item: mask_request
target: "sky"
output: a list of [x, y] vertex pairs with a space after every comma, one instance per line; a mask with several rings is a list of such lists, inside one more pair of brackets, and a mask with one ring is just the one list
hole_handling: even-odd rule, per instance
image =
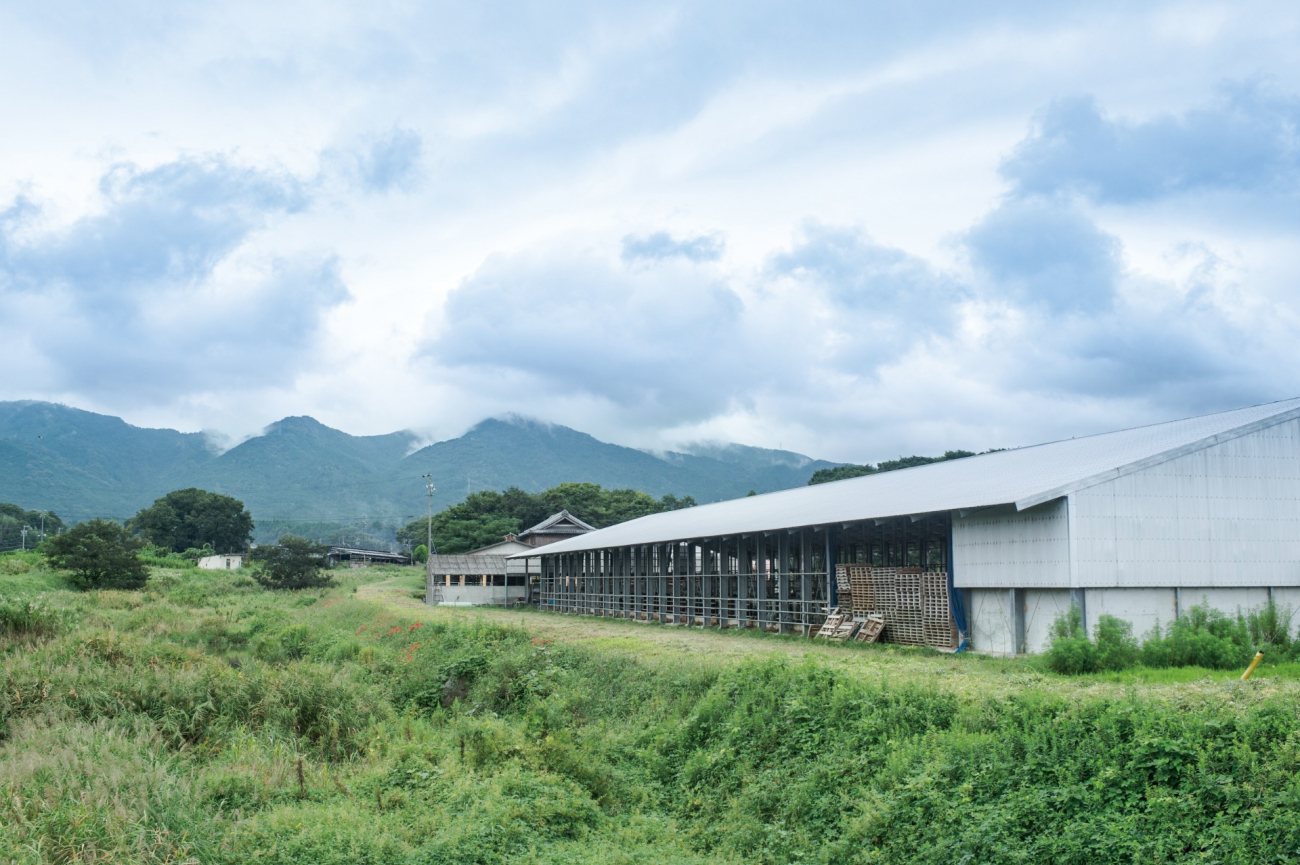
[[518, 415], [571, 426], [608, 441], [655, 450], [726, 440], [860, 463], [908, 454], [1025, 445], [1300, 396], [1300, 6], [1292, 2], [1176, 3], [431, 3], [39, 2], [0, 4], [0, 399], [44, 399], [120, 416], [137, 425], [214, 431], [233, 443], [288, 415], [307, 415], [356, 435], [415, 429], [428, 441], [457, 436], [484, 417]]

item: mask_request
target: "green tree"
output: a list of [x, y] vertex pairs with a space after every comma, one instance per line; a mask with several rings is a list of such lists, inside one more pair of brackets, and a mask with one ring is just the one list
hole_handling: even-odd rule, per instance
[[189, 488], [169, 493], [138, 513], [128, 523], [128, 528], [156, 546], [178, 552], [193, 548], [211, 547], [219, 553], [239, 552], [247, 547], [254, 527], [253, 519], [242, 502], [234, 498], [195, 488]]
[[[882, 462], [874, 466], [870, 464], [837, 466], [817, 470], [809, 479], [808, 485], [812, 485], [858, 477], [870, 474], [878, 473], [964, 458], [977, 455], [973, 452], [962, 450], [949, 450], [939, 457], [931, 457], [915, 455]], [[994, 449], [983, 453], [992, 453], [1001, 449]]]
[[414, 548], [412, 555], [412, 559], [416, 562], [422, 563], [427, 561], [429, 556], [429, 550], [425, 544], [420, 544]]
[[264, 587], [272, 589], [294, 589], [323, 587], [331, 584], [333, 578], [325, 569], [328, 548], [311, 540], [291, 535], [283, 535], [275, 545], [260, 546], [253, 551], [252, 559], [262, 565], [252, 575]]
[[0, 503], [0, 551], [19, 547], [22, 543], [22, 529], [27, 526], [30, 530], [26, 538], [27, 549], [33, 548], [41, 539], [42, 523], [45, 536], [54, 536], [65, 529], [63, 521], [53, 511], [27, 510], [18, 505], [9, 503]]
[[137, 555], [144, 542], [130, 536], [122, 526], [113, 521], [94, 519], [79, 524], [58, 536], [47, 539], [43, 549], [47, 559], [54, 568], [71, 571], [73, 581], [82, 589], [114, 588], [133, 589], [143, 587], [148, 577], [147, 567]]
[[[669, 494], [657, 499], [643, 492], [629, 489], [606, 490], [594, 483], [564, 483], [540, 493], [529, 493], [514, 486], [502, 492], [484, 491], [472, 493], [464, 501], [432, 515], [432, 529], [435, 551], [446, 554], [460, 553], [501, 541], [505, 534], [518, 532], [536, 524], [552, 514], [564, 510], [597, 528], [601, 528], [653, 513], [693, 506], [697, 503], [692, 497]], [[397, 532], [398, 539], [413, 546], [426, 542], [427, 518], [419, 518]]]

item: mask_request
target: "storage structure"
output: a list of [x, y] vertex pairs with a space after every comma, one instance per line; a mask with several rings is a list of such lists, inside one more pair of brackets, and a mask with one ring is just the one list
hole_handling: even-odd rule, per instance
[[426, 603], [433, 605], [458, 606], [511, 606], [528, 602], [540, 570], [534, 549], [560, 539], [569, 539], [593, 530], [593, 527], [562, 510], [517, 535], [508, 533], [501, 541], [458, 555], [430, 555], [426, 569]]
[[966, 644], [999, 654], [1042, 650], [1054, 616], [1077, 604], [1089, 629], [1103, 612], [1127, 619], [1140, 635], [1202, 600], [1226, 612], [1262, 606], [1271, 598], [1300, 607], [1300, 399], [944, 462], [657, 514], [556, 542], [527, 555], [541, 558], [537, 600], [542, 609], [710, 627], [754, 627], [814, 634], [833, 608], [852, 608], [855, 618], [884, 617], [883, 640], [939, 646]]

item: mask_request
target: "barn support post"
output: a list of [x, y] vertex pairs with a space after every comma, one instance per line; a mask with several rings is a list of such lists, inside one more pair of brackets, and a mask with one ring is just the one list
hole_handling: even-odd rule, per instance
[[657, 621], [663, 622], [663, 602], [665, 589], [663, 578], [664, 556], [661, 544], [653, 544], [650, 551], [651, 557], [650, 565], [652, 577], [649, 590], [649, 603]]
[[779, 633], [787, 633], [790, 625], [790, 598], [789, 593], [790, 585], [789, 566], [790, 562], [789, 547], [789, 531], [778, 531], [777, 536], [777, 565], [776, 563], [778, 600], [777, 607], [777, 624]]
[[727, 546], [727, 542], [719, 538], [714, 541], [714, 583], [714, 600], [712, 600], [712, 611], [714, 611], [714, 627], [723, 627], [723, 611], [724, 599], [727, 595], [727, 563], [722, 555]]
[[809, 628], [813, 627], [813, 558], [811, 554], [813, 547], [809, 541], [809, 529], [800, 528], [800, 632], [804, 636], [809, 636]]
[[667, 588], [666, 607], [671, 617], [673, 624], [680, 624], [679, 595], [679, 586], [681, 563], [681, 545], [677, 543], [664, 545], [668, 555], [667, 568]]
[[691, 626], [696, 624], [696, 616], [699, 596], [696, 579], [698, 571], [697, 560], [697, 548], [695, 543], [691, 542], [685, 546], [686, 602], [686, 625]]
[[736, 568], [741, 573], [737, 575], [736, 584], [736, 627], [741, 628], [748, 626], [749, 612], [749, 548], [744, 535], [736, 535]]
[[833, 529], [828, 525], [825, 530], [825, 547], [824, 558], [826, 587], [825, 595], [827, 611], [831, 610], [838, 606], [838, 591], [835, 580], [836, 556], [837, 552], [833, 537]]
[[641, 547], [629, 547], [631, 582], [631, 618], [638, 621], [640, 617], [641, 561]]

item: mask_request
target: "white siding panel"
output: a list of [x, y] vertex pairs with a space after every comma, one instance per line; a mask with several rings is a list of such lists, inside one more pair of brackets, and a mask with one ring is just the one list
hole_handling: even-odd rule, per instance
[[1091, 588], [1182, 586], [1193, 587], [1300, 586], [1300, 419], [1260, 430], [1072, 494], [1072, 505], [1076, 510], [1078, 585]]
[[1005, 589], [974, 589], [967, 593], [970, 604], [969, 616], [970, 646], [973, 650], [990, 653], [1009, 654], [1014, 652], [1014, 622], [1012, 604], [1012, 591]]
[[953, 576], [955, 585], [960, 588], [1026, 587], [1045, 588], [1069, 588], [1068, 531], [1064, 499], [1059, 499], [1019, 513], [1008, 507], [990, 509], [966, 516], [953, 515]]
[[[1131, 622], [1135, 636], [1141, 641], [1158, 623], [1162, 628], [1175, 618], [1176, 606], [1175, 590], [1171, 588], [1139, 589], [1092, 589], [1085, 592], [1089, 632], [1094, 632], [1098, 618], [1102, 615], [1109, 615]], [[1183, 603], [1187, 604], [1187, 592], [1183, 592]]]
[[1044, 652], [1048, 646], [1051, 626], [1059, 615], [1068, 611], [1071, 605], [1070, 591], [1066, 588], [1056, 590], [1030, 590], [1025, 593], [1025, 628], [1026, 650], [1031, 653]]
[[1300, 630], [1300, 594], [1300, 588], [1283, 588], [1274, 590], [1273, 594], [1276, 605], [1281, 609], [1289, 608], [1292, 612], [1292, 624], [1291, 631], [1294, 637]]
[[1181, 598], [1184, 610], [1193, 605], [1205, 604], [1230, 616], [1235, 616], [1239, 610], [1243, 613], [1266, 606], [1268, 598], [1267, 588], [1257, 587], [1255, 588], [1186, 588], [1181, 591]]

